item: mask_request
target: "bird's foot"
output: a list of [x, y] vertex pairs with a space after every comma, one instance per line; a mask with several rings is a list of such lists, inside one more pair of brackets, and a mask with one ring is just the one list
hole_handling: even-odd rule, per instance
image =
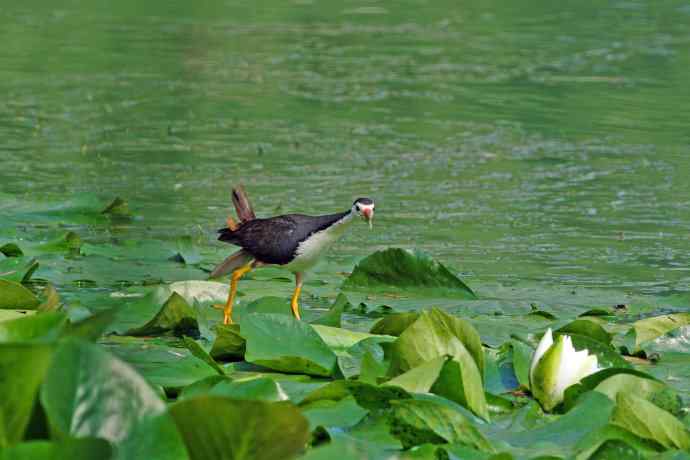
[[234, 324], [231, 315], [230, 315], [226, 313], [224, 316], [223, 324], [225, 325], [229, 325]]

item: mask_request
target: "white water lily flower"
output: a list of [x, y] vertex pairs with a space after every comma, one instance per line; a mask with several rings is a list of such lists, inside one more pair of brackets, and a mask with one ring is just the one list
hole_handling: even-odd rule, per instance
[[571, 337], [567, 335], [560, 335], [554, 344], [552, 330], [548, 329], [542, 338], [533, 356], [530, 368], [530, 383], [532, 393], [546, 411], [550, 411], [563, 400], [565, 390], [570, 386], [577, 383], [587, 376], [599, 370], [597, 356], [589, 354], [588, 350], [576, 351], [573, 346]]

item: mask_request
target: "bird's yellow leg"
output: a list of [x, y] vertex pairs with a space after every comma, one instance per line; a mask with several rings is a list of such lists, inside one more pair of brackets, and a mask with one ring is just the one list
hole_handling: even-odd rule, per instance
[[296, 273], [295, 276], [296, 285], [291, 301], [291, 309], [294, 317], [299, 320], [301, 319], [298, 302], [301, 291], [302, 285], [302, 273]]
[[229, 293], [228, 298], [224, 307], [224, 318], [223, 323], [227, 325], [233, 323], [232, 318], [232, 311], [235, 298], [237, 290], [237, 286], [240, 278], [250, 271], [251, 271], [253, 267], [253, 263], [249, 263], [244, 266], [239, 268], [232, 273]]

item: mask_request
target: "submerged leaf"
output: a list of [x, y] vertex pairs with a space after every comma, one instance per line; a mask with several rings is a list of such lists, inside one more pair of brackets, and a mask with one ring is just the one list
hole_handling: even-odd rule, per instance
[[398, 248], [392, 248], [376, 252], [368, 256], [358, 263], [352, 273], [343, 284], [344, 289], [389, 289], [393, 288], [406, 289], [412, 288], [417, 291], [421, 289], [428, 289], [440, 291], [447, 295], [462, 298], [473, 299], [477, 297], [470, 288], [442, 264], [427, 254], [420, 251], [411, 251]]
[[304, 447], [309, 437], [308, 422], [291, 403], [269, 403], [258, 401], [234, 400], [216, 396], [201, 396], [181, 401], [172, 405], [170, 411], [185, 442], [191, 460], [262, 460], [289, 459], [295, 457]]

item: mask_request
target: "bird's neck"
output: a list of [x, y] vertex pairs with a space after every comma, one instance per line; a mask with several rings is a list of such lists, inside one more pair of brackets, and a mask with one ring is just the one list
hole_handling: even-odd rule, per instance
[[339, 236], [343, 234], [347, 230], [354, 220], [356, 214], [351, 211], [345, 213], [342, 217], [333, 223], [326, 231], [327, 233]]

